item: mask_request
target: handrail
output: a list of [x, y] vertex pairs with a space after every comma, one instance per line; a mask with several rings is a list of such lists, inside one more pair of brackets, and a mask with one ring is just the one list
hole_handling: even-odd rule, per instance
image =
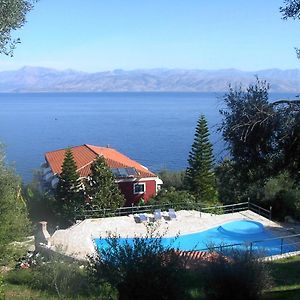
[[237, 206], [241, 206], [247, 204], [248, 206], [248, 202], [243, 202], [241, 203], [231, 204], [227, 205], [213, 206], [202, 208], [203, 209], [209, 209], [220, 208]]
[[249, 202], [249, 204], [255, 207], [268, 213], [269, 213], [269, 210], [268, 210], [257, 205], [253, 203]]
[[283, 236], [278, 237], [265, 239], [263, 240], [259, 240], [248, 242], [243, 243], [225, 244], [200, 249], [196, 249], [192, 251], [202, 251], [218, 249], [222, 250], [224, 248], [230, 248], [238, 246], [247, 246], [250, 248], [250, 252], [253, 251], [253, 245], [265, 242], [276, 240], [280, 240], [280, 253], [283, 254], [283, 249], [284, 247], [293, 245], [300, 244], [300, 240], [297, 242], [288, 243], [284, 244], [283, 241], [287, 239], [296, 238], [300, 237], [300, 234], [295, 234], [291, 235]]
[[211, 206], [207, 207], [202, 207], [201, 203], [184, 202], [172, 203], [160, 204], [148, 205], [125, 207], [121, 207], [114, 210], [112, 209], [101, 209], [97, 207], [93, 207], [86, 209], [85, 208], [82, 212], [78, 212], [76, 219], [85, 219], [89, 217], [96, 217], [121, 216], [137, 213], [144, 213], [153, 211], [156, 209], [165, 209], [169, 208], [186, 209], [191, 209], [199, 211], [201, 217], [201, 212], [213, 211], [210, 213], [217, 213], [217, 210], [221, 210], [223, 214], [224, 213], [232, 213], [238, 211], [251, 209], [261, 215], [271, 218], [271, 211], [261, 207], [248, 201], [248, 202], [237, 203], [233, 204]]
[[[231, 244], [227, 244], [216, 246], [205, 248], [191, 250], [194, 251], [204, 251], [220, 249], [222, 252], [223, 248], [232, 248], [238, 246], [248, 246], [250, 250], [250, 252], [254, 251], [253, 248], [253, 247], [255, 243], [253, 242], [249, 242], [251, 243], [241, 243]], [[281, 241], [280, 248], [280, 254], [283, 254], [283, 251], [284, 247], [292, 246], [295, 245], [300, 244], [300, 240], [299, 242], [289, 243], [285, 243], [284, 245]]]

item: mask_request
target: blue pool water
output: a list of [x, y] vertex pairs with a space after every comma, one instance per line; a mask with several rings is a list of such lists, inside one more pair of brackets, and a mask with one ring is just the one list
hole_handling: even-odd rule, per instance
[[[243, 246], [235, 246], [241, 249], [248, 247], [252, 241], [252, 249], [258, 251], [267, 256], [279, 254], [281, 253], [281, 240], [276, 238], [273, 234], [264, 227], [261, 223], [247, 220], [242, 220], [240, 221], [235, 221], [226, 223], [214, 228], [204, 231], [192, 234], [180, 235], [176, 238], [172, 237], [166, 238], [162, 238], [162, 244], [165, 246], [180, 250], [207, 250], [208, 247], [213, 246], [239, 244], [243, 244]], [[108, 246], [107, 239], [94, 239], [97, 248], [100, 249]], [[284, 240], [282, 248], [283, 253], [294, 251], [296, 250], [293, 246], [287, 245], [287, 241]], [[118, 243], [125, 243], [126, 241], [130, 244], [133, 244], [133, 238], [120, 238]]]

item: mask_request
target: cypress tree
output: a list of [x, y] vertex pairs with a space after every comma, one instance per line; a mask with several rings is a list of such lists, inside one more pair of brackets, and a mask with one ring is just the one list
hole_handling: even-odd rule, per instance
[[76, 210], [79, 210], [84, 204], [84, 199], [82, 185], [77, 169], [76, 163], [73, 156], [71, 148], [65, 151], [65, 156], [62, 167], [62, 171], [59, 177], [59, 181], [57, 185], [56, 191], [56, 195], [58, 214], [61, 215], [63, 223], [67, 222], [74, 222], [76, 215]]
[[201, 115], [197, 123], [195, 134], [194, 141], [192, 145], [188, 160], [188, 166], [186, 170], [185, 179], [185, 184], [188, 189], [197, 197], [197, 201], [206, 202], [211, 202], [215, 201], [217, 196], [216, 187], [215, 176], [213, 170], [213, 160], [212, 145], [209, 140], [209, 132], [206, 119], [204, 115]]
[[125, 201], [123, 196], [120, 191], [115, 181], [115, 178], [109, 167], [107, 165], [103, 156], [98, 156], [91, 166], [91, 174], [87, 180], [86, 189], [87, 194], [91, 200], [92, 204], [100, 207], [98, 208], [104, 208], [115, 209], [119, 207], [123, 206]]

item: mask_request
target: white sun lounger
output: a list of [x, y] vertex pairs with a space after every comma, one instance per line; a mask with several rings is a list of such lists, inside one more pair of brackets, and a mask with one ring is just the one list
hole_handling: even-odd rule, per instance
[[137, 214], [133, 216], [135, 217], [134, 218], [137, 223], [140, 223], [147, 222], [148, 218], [147, 217], [145, 214]]
[[178, 218], [177, 217], [174, 209], [169, 209], [168, 213], [170, 220]]
[[154, 218], [154, 221], [157, 221], [162, 219], [161, 210], [160, 209], [156, 209], [153, 214]]

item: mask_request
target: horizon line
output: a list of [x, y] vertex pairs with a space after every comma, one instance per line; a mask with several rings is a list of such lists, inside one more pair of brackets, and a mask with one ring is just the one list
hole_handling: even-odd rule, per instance
[[236, 68], [232, 68], [228, 67], [229, 68], [212, 69], [190, 68], [182, 68], [178, 67], [172, 68], [162, 67], [144, 68], [124, 69], [120, 68], [95, 71], [83, 71], [79, 69], [73, 68], [63, 68], [47, 67], [39, 65], [25, 65], [15, 69], [0, 70], [0, 72], [14, 72], [19, 71], [26, 68], [31, 69], [40, 69], [53, 70], [62, 72], [71, 71], [79, 72], [89, 74], [102, 73], [122, 71], [126, 72], [141, 71], [153, 71], [157, 70], [174, 71], [205, 71], [209, 72], [222, 71], [235, 71], [247, 73], [252, 73], [264, 71], [270, 71], [274, 70], [281, 71], [300, 71], [300, 68], [287, 69], [283, 69], [276, 67], [263, 69], [253, 70], [245, 70]]

